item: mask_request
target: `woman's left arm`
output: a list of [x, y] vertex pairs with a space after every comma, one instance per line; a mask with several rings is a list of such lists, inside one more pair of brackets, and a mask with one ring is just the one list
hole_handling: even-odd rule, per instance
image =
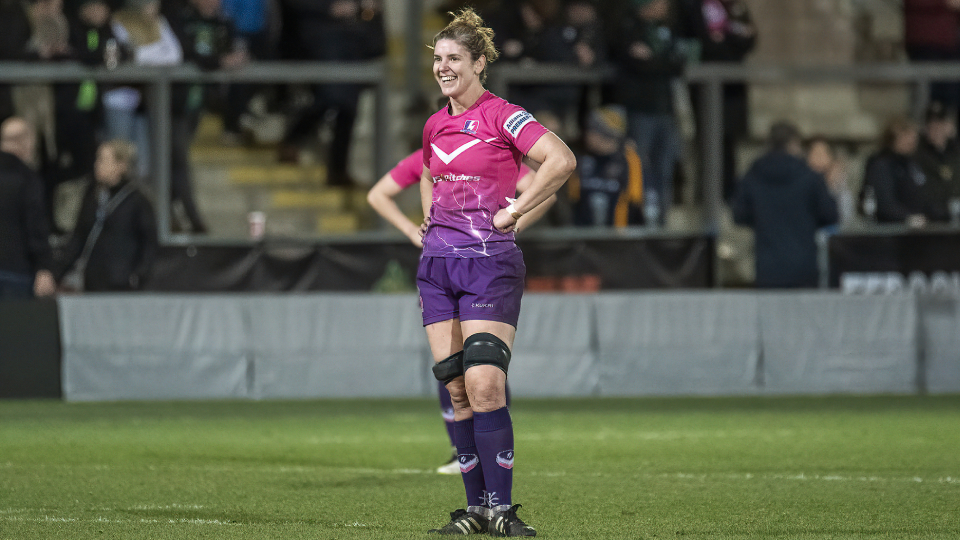
[[[529, 188], [523, 191], [513, 204], [514, 209], [521, 215], [532, 210], [556, 192], [576, 169], [576, 159], [572, 151], [552, 132], [548, 132], [539, 138], [527, 154], [529, 158], [541, 164]], [[504, 208], [499, 210], [494, 217], [493, 223], [496, 228], [502, 232], [508, 232], [513, 229], [518, 219]]]
[[[557, 195], [554, 193], [541, 203], [537, 205], [534, 209], [527, 212], [518, 220], [514, 227], [514, 231], [519, 233], [521, 229], [526, 229], [545, 215], [549, 209], [557, 201]], [[535, 171], [532, 170], [519, 180], [517, 184], [517, 192], [522, 193], [530, 188], [536, 175]]]

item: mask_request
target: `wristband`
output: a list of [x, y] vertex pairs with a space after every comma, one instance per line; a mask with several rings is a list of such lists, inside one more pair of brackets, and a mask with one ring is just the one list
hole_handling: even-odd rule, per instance
[[505, 208], [508, 213], [515, 219], [520, 219], [518, 218], [522, 217], [523, 213], [518, 211], [512, 202], [510, 205], [509, 205]]

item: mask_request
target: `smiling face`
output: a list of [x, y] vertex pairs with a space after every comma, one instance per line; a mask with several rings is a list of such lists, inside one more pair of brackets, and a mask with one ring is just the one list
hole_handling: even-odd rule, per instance
[[442, 92], [445, 97], [456, 99], [470, 92], [482, 88], [479, 76], [485, 66], [486, 59], [482, 56], [476, 60], [472, 60], [469, 51], [454, 40], [448, 39], [441, 39], [435, 44], [434, 55], [433, 72]]

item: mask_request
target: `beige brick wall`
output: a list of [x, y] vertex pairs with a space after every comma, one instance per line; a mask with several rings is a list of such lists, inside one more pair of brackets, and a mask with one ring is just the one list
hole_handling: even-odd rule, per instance
[[[876, 60], [889, 60], [890, 50], [897, 51], [902, 30], [899, 8], [883, 0], [747, 0], [758, 27], [758, 45], [748, 61], [759, 65], [820, 66], [837, 66], [852, 65], [865, 54]], [[761, 138], [773, 121], [787, 119], [797, 122], [805, 133], [820, 133], [839, 138], [869, 139], [873, 137], [889, 116], [908, 111], [910, 90], [899, 85], [797, 84], [788, 86], [758, 85], [751, 87], [751, 130], [754, 136]]]

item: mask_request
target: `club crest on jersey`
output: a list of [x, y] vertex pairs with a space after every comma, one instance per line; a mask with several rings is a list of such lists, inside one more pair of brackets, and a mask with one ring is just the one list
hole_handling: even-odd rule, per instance
[[512, 469], [514, 462], [514, 453], [512, 449], [498, 453], [496, 459], [497, 464], [504, 468], [508, 469]]
[[479, 463], [479, 459], [477, 455], [473, 454], [462, 454], [458, 456], [458, 461], [461, 473], [467, 473], [476, 467]]
[[460, 132], [472, 135], [476, 135], [477, 131], [479, 127], [479, 122], [476, 120], [466, 120], [463, 128]]
[[534, 121], [534, 116], [525, 110], [519, 110], [509, 117], [505, 123], [503, 128], [515, 138], [517, 137], [523, 127], [529, 122]]

